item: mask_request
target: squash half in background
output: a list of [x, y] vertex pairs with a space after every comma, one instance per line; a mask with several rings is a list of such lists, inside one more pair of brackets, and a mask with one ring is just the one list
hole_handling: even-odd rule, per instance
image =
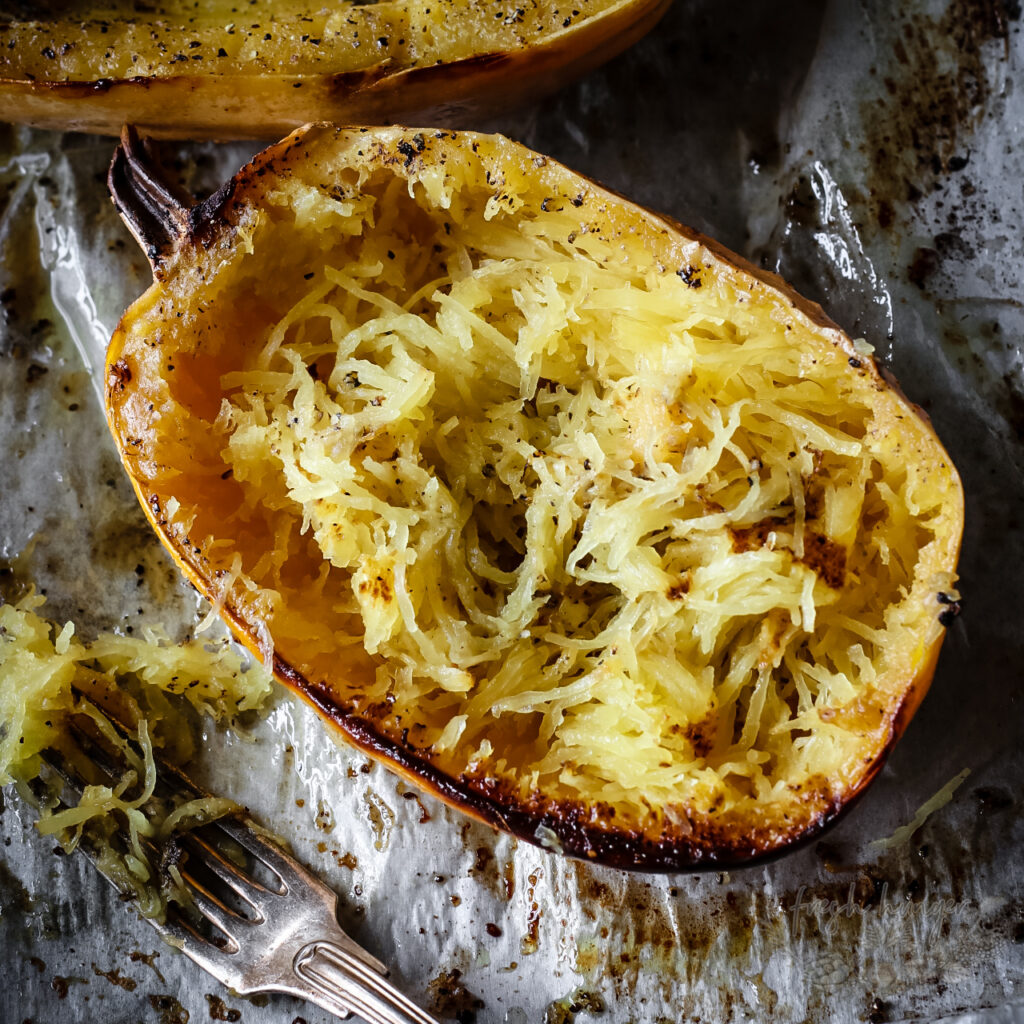
[[188, 212], [161, 190], [138, 141], [128, 135], [111, 168], [116, 203], [153, 258], [156, 282], [125, 314], [108, 351], [106, 394], [110, 426], [145, 511], [175, 560], [250, 647], [356, 745], [473, 817], [560, 852], [628, 869], [673, 870], [734, 865], [782, 852], [821, 831], [869, 784], [926, 692], [958, 596], [953, 586], [964, 513], [959, 477], [924, 415], [881, 376], [865, 344], [856, 343], [786, 285], [707, 240], [502, 137], [400, 128], [346, 130], [314, 124], [263, 152], [212, 199]]
[[0, 118], [41, 127], [118, 134], [126, 121], [147, 134], [178, 138], [277, 138], [312, 119], [351, 124], [386, 123], [403, 120], [454, 123], [536, 99], [600, 65], [640, 39], [667, 10], [670, 0], [576, 0], [560, 7], [549, 0], [504, 3], [493, 0], [387, 0], [323, 4], [299, 0], [260, 0], [242, 5], [228, 0], [158, 0], [154, 3], [52, 2], [13, 5], [20, 17], [0, 18]]

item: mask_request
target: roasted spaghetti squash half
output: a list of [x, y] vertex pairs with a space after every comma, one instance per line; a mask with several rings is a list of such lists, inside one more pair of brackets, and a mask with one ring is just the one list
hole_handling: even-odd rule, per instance
[[[282, 679], [362, 748], [438, 796], [496, 827], [575, 856], [632, 869], [673, 870], [736, 864], [779, 852], [818, 832], [870, 782], [927, 689], [952, 606], [963, 513], [959, 477], [924, 416], [880, 375], [869, 353], [783, 284], [703, 238], [502, 137], [397, 128], [350, 130], [311, 125], [262, 153], [204, 207], [167, 216], [164, 244], [150, 241], [158, 280], [126, 313], [109, 348], [106, 391], [110, 426], [144, 508], [180, 567]], [[149, 181], [137, 158], [122, 151], [111, 174], [118, 202], [141, 238], [154, 235], [153, 187], [134, 197], [123, 176]]]
[[512, 4], [490, 0], [334, 0], [330, 4], [300, 0], [156, 0], [114, 3], [108, 0], [18, 0], [0, 6], [0, 118], [43, 127], [118, 134], [127, 121], [149, 134], [179, 138], [277, 138], [310, 120], [330, 120], [354, 125], [413, 119], [452, 123], [538, 98], [600, 65], [640, 39], [667, 10], [670, 0], [576, 0], [569, 6], [542, 0]]

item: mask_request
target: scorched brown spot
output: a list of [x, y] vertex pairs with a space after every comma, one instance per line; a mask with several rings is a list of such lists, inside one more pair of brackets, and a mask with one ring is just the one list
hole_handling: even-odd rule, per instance
[[108, 389], [119, 394], [132, 379], [132, 373], [127, 361], [123, 359], [119, 359], [110, 366], [108, 377]]
[[785, 524], [784, 520], [773, 518], [768, 518], [748, 527], [730, 527], [729, 531], [731, 535], [733, 550], [737, 553], [742, 553], [763, 547], [767, 544], [769, 535]]
[[377, 575], [372, 581], [368, 580], [360, 583], [359, 588], [360, 593], [365, 594], [369, 593], [372, 598], [389, 604], [393, 599], [393, 593], [390, 585], [383, 576]]
[[845, 548], [821, 534], [807, 532], [804, 536], [804, 556], [799, 560], [812, 569], [831, 589], [840, 589], [844, 585], [846, 568], [846, 552]]
[[695, 757], [702, 758], [707, 757], [713, 747], [716, 733], [717, 720], [716, 716], [712, 714], [699, 721], [688, 724], [683, 731], [685, 738], [691, 743]]

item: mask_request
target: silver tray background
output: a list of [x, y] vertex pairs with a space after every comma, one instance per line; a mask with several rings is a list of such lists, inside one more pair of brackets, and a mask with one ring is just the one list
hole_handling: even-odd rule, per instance
[[[509, 1024], [572, 1020], [576, 999], [575, 1021], [1024, 1020], [1024, 922], [1022, 653], [1024, 465], [1024, 56], [1019, 5], [1009, 0], [831, 0], [768, 4], [735, 0], [678, 0], [660, 26], [636, 48], [549, 101], [475, 127], [500, 130], [776, 269], [851, 332], [870, 341], [911, 398], [925, 406], [963, 475], [968, 511], [961, 570], [965, 611], [950, 631], [931, 693], [875, 786], [824, 840], [767, 866], [722, 875], [634, 876], [563, 860], [470, 822], [332, 741], [310, 711], [286, 698], [243, 738], [209, 727], [200, 772], [212, 789], [243, 802], [341, 893], [343, 925], [391, 967], [401, 988], [450, 1019]], [[75, 618], [83, 634], [159, 621], [183, 636], [204, 611], [151, 537], [106, 434], [99, 393], [103, 348], [122, 309], [149, 283], [149, 271], [106, 199], [102, 182], [112, 140], [0, 127], [0, 555], [44, 588], [51, 616]], [[9, 789], [0, 796], [0, 1021], [201, 1022], [219, 1011], [214, 995], [250, 1024], [328, 1020], [313, 1008], [282, 998], [245, 1000], [224, 992], [121, 906], [80, 858], [57, 858]], [[167, 148], [190, 186], [210, 188], [232, 172], [255, 147], [198, 145]], [[881, 853], [868, 844], [910, 820], [916, 808], [965, 766], [971, 775], [906, 847]]]

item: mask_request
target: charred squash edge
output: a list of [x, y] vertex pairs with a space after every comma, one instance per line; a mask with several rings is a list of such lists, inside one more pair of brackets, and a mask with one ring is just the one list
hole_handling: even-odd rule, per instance
[[[767, 823], [742, 831], [724, 821], [721, 828], [707, 828], [703, 818], [698, 838], [676, 834], [656, 841], [638, 831], [592, 824], [582, 820], [590, 806], [576, 801], [540, 801], [533, 811], [519, 800], [490, 796], [485, 781], [448, 775], [417, 754], [378, 732], [369, 720], [345, 712], [322, 687], [311, 683], [275, 652], [273, 668], [276, 678], [313, 706], [357, 748], [388, 765], [396, 773], [473, 818], [534, 844], [586, 861], [623, 869], [652, 872], [732, 869], [766, 862], [811, 842], [848, 812], [877, 776], [929, 689], [945, 633], [944, 628], [926, 651], [917, 674], [905, 686], [900, 701], [886, 713], [887, 737], [860, 782], [802, 824]], [[880, 390], [893, 390], [922, 423], [940, 451], [944, 451], [925, 412], [906, 398], [889, 374], [881, 372], [874, 359], [857, 352], [848, 336], [815, 303], [800, 296], [777, 275], [752, 265], [717, 242], [665, 216], [651, 212], [550, 159], [546, 162], [587, 184], [597, 196], [622, 204], [653, 227], [707, 248], [723, 265], [785, 297], [792, 312], [829, 333], [832, 342], [859, 362]], [[179, 235], [166, 235], [150, 256], [157, 281], [163, 276], [163, 265], [181, 246], [210, 246], [220, 230], [230, 229], [225, 215], [258, 193], [262, 168], [281, 160], [311, 132], [341, 132], [332, 125], [310, 124], [260, 153], [214, 196], [167, 221], [181, 226]], [[111, 166], [110, 185], [116, 206], [138, 238], [133, 219], [139, 198], [122, 190], [134, 180], [152, 177], [143, 143], [127, 128]], [[180, 570], [204, 594], [208, 586], [200, 569], [172, 538], [156, 496], [147, 495], [133, 475], [131, 481], [146, 515]], [[124, 326], [119, 324], [107, 353], [107, 417], [122, 459], [127, 454], [117, 430], [111, 395], [125, 386], [118, 365]], [[221, 612], [238, 640], [259, 657], [258, 642], [234, 607], [227, 602]], [[952, 565], [957, 561], [961, 538], [959, 534], [948, 544]], [[546, 828], [557, 837], [557, 844], [537, 835]], [[946, 464], [958, 486], [960, 477], [947, 455]], [[955, 519], [963, 531], [963, 495]], [[412, 135], [416, 129], [389, 129]]]

